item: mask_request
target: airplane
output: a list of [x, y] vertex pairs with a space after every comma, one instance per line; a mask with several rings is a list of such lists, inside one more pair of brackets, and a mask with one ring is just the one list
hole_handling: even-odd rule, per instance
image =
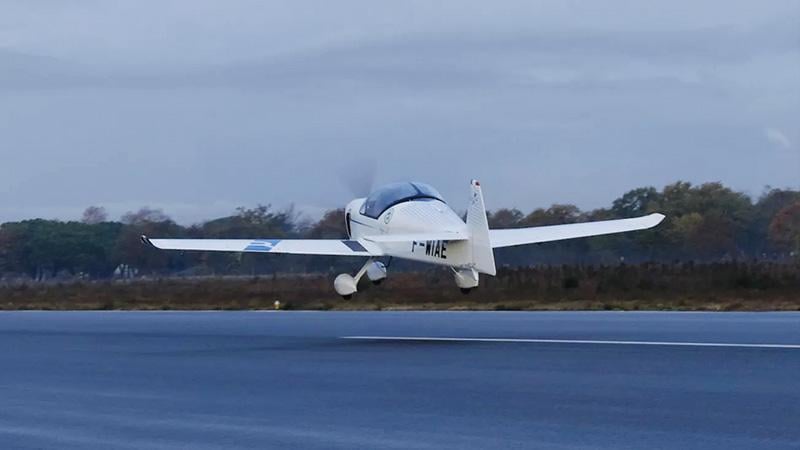
[[451, 267], [456, 285], [465, 294], [478, 287], [480, 274], [497, 275], [493, 249], [647, 229], [657, 226], [666, 217], [659, 213], [633, 218], [513, 229], [490, 229], [480, 183], [473, 179], [470, 184], [470, 198], [465, 221], [450, 207], [435, 188], [420, 182], [400, 182], [387, 185], [373, 191], [366, 197], [352, 200], [345, 208], [345, 227], [348, 239], [152, 239], [142, 235], [142, 242], [163, 250], [237, 252], [367, 257], [366, 262], [355, 275], [344, 273], [337, 276], [333, 282], [335, 292], [347, 300], [357, 292], [357, 285], [364, 275], [377, 285], [387, 277], [387, 265], [378, 259], [385, 257], [410, 260]]

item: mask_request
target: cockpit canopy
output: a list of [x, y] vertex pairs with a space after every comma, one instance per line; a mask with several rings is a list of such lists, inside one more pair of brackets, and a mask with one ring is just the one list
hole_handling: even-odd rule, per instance
[[427, 184], [416, 182], [400, 182], [384, 186], [372, 192], [361, 207], [360, 213], [365, 216], [377, 219], [381, 214], [391, 207], [400, 203], [417, 200], [438, 200], [443, 202], [441, 195], [437, 190]]

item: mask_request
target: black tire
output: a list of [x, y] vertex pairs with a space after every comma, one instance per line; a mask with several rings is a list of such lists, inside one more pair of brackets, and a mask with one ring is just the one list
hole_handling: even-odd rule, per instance
[[472, 290], [472, 288], [460, 288], [461, 293], [464, 295], [469, 295]]
[[383, 281], [383, 279], [378, 279], [380, 280], [376, 280], [372, 281], [372, 284], [376, 286], [380, 285]]
[[350, 294], [346, 295], [342, 295], [342, 297], [344, 300], [348, 300], [352, 299], [353, 295], [354, 294]]

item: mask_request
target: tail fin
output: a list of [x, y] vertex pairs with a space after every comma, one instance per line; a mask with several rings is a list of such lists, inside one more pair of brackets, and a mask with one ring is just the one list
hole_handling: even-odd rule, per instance
[[490, 275], [495, 275], [496, 271], [494, 255], [490, 240], [488, 222], [482, 193], [480, 183], [476, 180], [471, 180], [471, 198], [467, 213], [466, 222], [468, 230], [470, 234], [470, 242], [474, 267], [478, 271]]

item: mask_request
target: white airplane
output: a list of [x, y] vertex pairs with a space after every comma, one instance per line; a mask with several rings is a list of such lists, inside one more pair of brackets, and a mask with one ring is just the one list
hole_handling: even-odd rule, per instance
[[495, 276], [496, 270], [493, 250], [497, 248], [648, 229], [658, 225], [665, 217], [657, 213], [635, 218], [513, 229], [489, 229], [480, 182], [472, 180], [470, 200], [465, 221], [448, 206], [437, 191], [429, 185], [417, 182], [402, 182], [387, 185], [372, 192], [368, 197], [355, 199], [348, 204], [345, 211], [345, 226], [349, 239], [152, 239], [142, 236], [143, 242], [165, 250], [243, 252], [368, 257], [367, 261], [355, 275], [341, 274], [334, 279], [334, 290], [346, 299], [356, 293], [359, 280], [365, 275], [376, 284], [387, 277], [387, 266], [377, 259], [384, 257], [405, 259], [446, 266], [452, 269], [456, 285], [465, 293], [478, 286], [480, 273]]

